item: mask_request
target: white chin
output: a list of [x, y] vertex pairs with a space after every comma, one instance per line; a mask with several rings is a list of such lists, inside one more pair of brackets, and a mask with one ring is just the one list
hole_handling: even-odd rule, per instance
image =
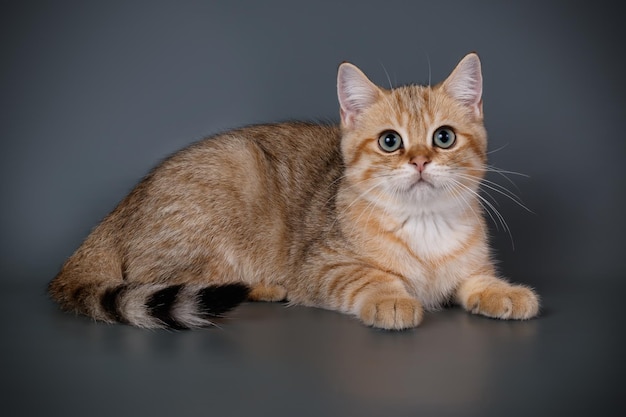
[[430, 182], [423, 181], [419, 181], [411, 185], [407, 191], [409, 196], [413, 199], [417, 199], [421, 201], [430, 200], [437, 198], [440, 195], [441, 191]]
[[421, 192], [419, 193], [428, 192], [432, 192], [437, 188], [431, 182], [424, 180], [420, 180], [415, 182], [410, 186], [410, 192]]

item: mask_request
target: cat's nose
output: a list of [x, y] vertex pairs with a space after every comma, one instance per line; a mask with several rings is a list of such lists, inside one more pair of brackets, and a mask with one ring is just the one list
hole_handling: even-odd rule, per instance
[[420, 155], [421, 156], [417, 156], [410, 160], [410, 164], [414, 165], [421, 174], [424, 170], [426, 166], [430, 161], [427, 157]]

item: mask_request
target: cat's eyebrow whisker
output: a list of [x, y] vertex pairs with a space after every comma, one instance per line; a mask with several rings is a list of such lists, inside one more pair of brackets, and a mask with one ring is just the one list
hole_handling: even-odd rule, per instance
[[432, 112], [431, 103], [430, 99], [432, 90], [431, 81], [432, 72], [431, 63], [429, 55], [427, 51], [425, 51], [426, 56], [428, 65], [428, 89], [427, 106], [429, 110], [429, 112]]
[[385, 94], [383, 91], [382, 96], [386, 103], [388, 107], [392, 109], [396, 107], [392, 102], [388, 96], [388, 94]]
[[424, 51], [427, 59], [428, 67], [428, 86], [430, 89], [432, 82], [431, 84], [432, 74], [432, 70], [430, 57], [427, 51]]
[[387, 78], [389, 84], [389, 88], [392, 89], [394, 88], [389, 74], [385, 66], [381, 60], [380, 64], [383, 69], [384, 72]]

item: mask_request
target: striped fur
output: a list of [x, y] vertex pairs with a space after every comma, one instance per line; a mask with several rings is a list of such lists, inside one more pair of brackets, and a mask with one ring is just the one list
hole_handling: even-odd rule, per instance
[[[168, 327], [177, 329], [203, 327], [244, 300], [286, 301], [290, 303], [333, 309], [357, 316], [365, 324], [389, 330], [416, 327], [427, 311], [453, 300], [471, 312], [499, 318], [527, 319], [539, 313], [538, 296], [529, 288], [510, 284], [497, 276], [490, 257], [485, 220], [477, 190], [485, 172], [487, 140], [482, 113], [482, 82], [478, 57], [470, 53], [443, 83], [435, 86], [406, 86], [388, 90], [375, 86], [358, 68], [346, 63], [338, 69], [338, 93], [341, 110], [341, 126], [292, 123], [252, 126], [218, 135], [185, 148], [159, 165], [98, 225], [66, 263], [49, 287], [50, 294], [64, 308], [107, 322], [120, 322], [148, 328]], [[448, 149], [438, 145], [434, 138], [441, 127], [449, 128], [456, 138]], [[401, 139], [402, 146], [387, 152], [379, 140], [391, 131]]]
[[[169, 328], [178, 330], [210, 326], [214, 320], [246, 300], [250, 290], [246, 285], [239, 283], [215, 286], [180, 284], [175, 285], [159, 284], [124, 284], [107, 287], [92, 287], [91, 290], [99, 292], [91, 304], [85, 304], [85, 298], [90, 288], [82, 287], [73, 293], [73, 297], [60, 301], [63, 308], [92, 316], [106, 322], [115, 323], [124, 323], [146, 328]], [[51, 291], [59, 290], [51, 286]]]

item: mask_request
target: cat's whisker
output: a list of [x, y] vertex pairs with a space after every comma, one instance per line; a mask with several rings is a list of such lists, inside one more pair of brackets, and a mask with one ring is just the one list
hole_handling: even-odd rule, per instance
[[[514, 181], [507, 176], [507, 174], [528, 177], [528, 175], [519, 172], [503, 170], [498, 168], [494, 166], [482, 164], [475, 169], [477, 169], [487, 173], [491, 172], [496, 173], [503, 177], [516, 189], [518, 193], [521, 193], [520, 189]], [[521, 198], [500, 184], [490, 181], [482, 177], [483, 176], [479, 177], [468, 173], [466, 169], [462, 169], [458, 167], [450, 169], [452, 173], [462, 173], [470, 176], [475, 178], [480, 181], [484, 181], [489, 182], [497, 187], [501, 187], [511, 194], [521, 202]], [[469, 159], [468, 157], [456, 163], [462, 163]]]
[[[395, 186], [391, 188], [391, 195], [392, 201], [398, 201], [400, 195], [403, 191], [397, 186]], [[386, 218], [391, 215], [390, 211], [392, 207], [391, 206], [390, 204], [387, 204], [383, 206], [383, 217], [381, 218]], [[381, 238], [383, 234], [383, 230], [384, 229], [380, 228], [378, 233]]]
[[[481, 195], [481, 197], [485, 198], [485, 202], [487, 197], [491, 200], [491, 204], [495, 207], [500, 207], [499, 201], [489, 192], [489, 188], [484, 185], [481, 181], [475, 178], [467, 177], [463, 178], [463, 176], [457, 174], [457, 178], [463, 179], [477, 186], [477, 191], [484, 194], [484, 196]], [[461, 181], [458, 182], [462, 183]]]
[[385, 66], [381, 60], [380, 64], [387, 78], [389, 84], [389, 88], [392, 89], [394, 88], [389, 74]]
[[427, 51], [425, 49], [424, 51], [427, 59], [428, 67], [428, 87], [431, 88], [432, 84], [432, 69], [430, 57]]
[[374, 200], [371, 201], [369, 201], [367, 206], [366, 207], [359, 215], [352, 225], [352, 232], [354, 232], [357, 228], [361, 226], [360, 221], [361, 217], [362, 218], [366, 211], [368, 212], [367, 219], [366, 217], [365, 223], [368, 224], [370, 220], [372, 214], [374, 210], [377, 206]]
[[475, 196], [479, 197], [476, 201], [478, 202], [490, 218], [497, 230], [499, 230], [499, 224], [498, 222], [492, 213], [482, 200], [479, 195], [472, 190], [468, 187], [461, 183], [457, 181], [453, 181], [453, 183], [449, 185], [456, 190], [470, 190]]
[[456, 191], [450, 183], [444, 183], [443, 186], [445, 191], [455, 199], [455, 201], [460, 202], [471, 211], [477, 220], [480, 220], [481, 217], [467, 200], [462, 193], [454, 192]]
[[485, 169], [486, 172], [491, 172], [496, 173], [505, 179], [516, 189], [519, 194], [521, 191], [517, 185], [508, 175], [516, 175], [524, 177], [529, 179], [529, 175], [513, 171], [509, 171], [498, 168], [494, 166], [486, 165]]
[[[502, 215], [496, 207], [477, 192], [473, 190], [469, 187], [461, 182], [453, 178], [449, 179], [461, 187], [463, 187], [478, 198], [478, 201], [483, 203], [487, 205], [487, 207], [483, 206], [488, 213], [490, 212], [487, 208], [491, 209], [493, 213], [498, 219], [500, 223], [504, 229], [509, 235], [513, 249], [514, 249], [514, 243], [512, 233], [508, 224]], [[494, 223], [497, 229], [497, 224], [494, 219]], [[493, 216], [489, 215], [492, 219], [493, 221]]]
[[[352, 188], [377, 179], [378, 178], [387, 177], [391, 177], [391, 175], [384, 175], [384, 174], [379, 177], [375, 178], [368, 178], [355, 182], [344, 185], [348, 189]], [[345, 174], [344, 174], [329, 184], [327, 188], [330, 188], [339, 182], [349, 177], [349, 175]], [[331, 200], [335, 198], [334, 194], [330, 198], [325, 201], [325, 205], [327, 205]]]
[[488, 172], [493, 172], [505, 174], [522, 176], [523, 177], [528, 178], [531, 177], [527, 174], [522, 173], [514, 171], [506, 170], [490, 165], [486, 165], [484, 169]]
[[[360, 184], [365, 183], [369, 181], [376, 181], [375, 184], [365, 190], [360, 194], [354, 198], [352, 202], [347, 206], [339, 213], [337, 213], [337, 216], [333, 222], [332, 227], [336, 223], [339, 218], [342, 218], [351, 207], [358, 202], [363, 200], [366, 195], [376, 188], [382, 185], [386, 180], [386, 174], [381, 176], [361, 181]], [[349, 186], [354, 186], [354, 184], [350, 184]]]
[[432, 112], [430, 97], [431, 98], [432, 85], [431, 82], [432, 74], [431, 61], [429, 55], [427, 51], [425, 51], [426, 56], [428, 65], [428, 85], [429, 93], [427, 96], [427, 106], [429, 110], [429, 112]]
[[[329, 184], [329, 185], [326, 187], [330, 189], [331, 188], [346, 178], [347, 178], [347, 175], [345, 174], [340, 176]], [[324, 202], [324, 206], [328, 205], [328, 203], [332, 200], [336, 198], [336, 197], [335, 193], [331, 193], [331, 196]]]
[[480, 185], [480, 187], [486, 188], [493, 191], [498, 193], [506, 197], [530, 213], [535, 213], [527, 207], [521, 200], [521, 198], [500, 184], [494, 182], [489, 180], [484, 179], [480, 179], [468, 174], [457, 173], [453, 174], [458, 177]]
[[489, 155], [498, 152], [504, 149], [508, 146], [508, 143], [490, 151], [488, 151], [484, 154]]
[[503, 193], [508, 193], [506, 197], [520, 201], [522, 200], [515, 194], [502, 185], [486, 179], [465, 172], [459, 171], [453, 172], [452, 175], [458, 178], [466, 179], [472, 183], [480, 186], [484, 186], [488, 185], [492, 187], [498, 188]]
[[[508, 182], [516, 189], [518, 193], [522, 193], [521, 192], [518, 186], [508, 175], [514, 175], [529, 178], [529, 175], [519, 172], [509, 170], [505, 170], [492, 165], [485, 164], [481, 164], [480, 169], [486, 173], [495, 173], [504, 178]], [[488, 152], [486, 154], [494, 153], [503, 149], [508, 145], [506, 144], [498, 148]], [[472, 157], [468, 156], [459, 161], [460, 164], [470, 159]]]
[[396, 107], [388, 95], [383, 92], [382, 96], [386, 103], [389, 108], [393, 108]]
[[[483, 208], [487, 209], [488, 208], [493, 209], [493, 213], [500, 219], [499, 212], [493, 204], [487, 200], [475, 190], [470, 187], [457, 179], [450, 177], [449, 179], [452, 183], [456, 185], [458, 189], [462, 189], [468, 191], [476, 197], [478, 198], [479, 203], [483, 204]], [[498, 223], [494, 222], [496, 227], [498, 227]], [[505, 225], [500, 222], [500, 223], [503, 227]]]
[[[377, 199], [367, 199], [367, 205], [353, 222], [351, 232], [353, 232], [361, 225], [360, 221], [367, 212], [367, 217], [364, 222], [368, 224], [373, 214], [378, 210], [379, 210], [375, 218], [386, 219], [384, 218], [394, 217], [391, 212], [394, 204], [388, 202], [381, 204], [378, 203]], [[390, 201], [396, 202], [400, 200], [400, 194], [406, 191], [397, 186], [393, 186], [389, 187], [389, 183], [387, 182], [388, 187], [386, 191]], [[392, 178], [396, 176], [392, 174], [382, 174], [369, 180], [380, 180], [379, 186], [385, 184], [388, 178]], [[377, 234], [382, 239], [384, 232], [383, 228], [378, 228]]]

